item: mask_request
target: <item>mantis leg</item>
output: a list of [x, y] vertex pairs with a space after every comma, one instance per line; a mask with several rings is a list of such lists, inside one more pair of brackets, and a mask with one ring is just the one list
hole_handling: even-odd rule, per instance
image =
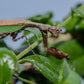
[[43, 39], [44, 47], [46, 51], [48, 49], [47, 42], [47, 31], [41, 31]]
[[48, 53], [57, 58], [60, 59], [64, 58], [69, 59], [69, 58], [68, 54], [64, 53], [57, 49], [53, 47], [48, 48], [47, 45], [47, 32], [46, 31], [42, 31], [42, 32], [43, 39], [44, 47], [47, 52]]
[[33, 50], [27, 37], [25, 36], [27, 35], [24, 35], [16, 39], [17, 34], [15, 33], [16, 34], [12, 36], [12, 40], [15, 41], [16, 41], [25, 37], [26, 40], [31, 50], [34, 55], [38, 56], [40, 56], [36, 54]]
[[11, 32], [7, 32], [9, 33], [4, 33], [0, 34], [0, 39], [1, 39], [11, 34]]

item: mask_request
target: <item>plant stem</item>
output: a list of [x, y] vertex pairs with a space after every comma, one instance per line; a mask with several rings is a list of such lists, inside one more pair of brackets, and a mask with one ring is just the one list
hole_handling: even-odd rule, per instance
[[[62, 27], [66, 25], [72, 18], [72, 16], [69, 17], [63, 22], [60, 24], [56, 26], [58, 27]], [[83, 7], [84, 7], [84, 4], [79, 7], [76, 9], [79, 9]], [[73, 15], [76, 16], [76, 14]]]
[[15, 75], [13, 76], [20, 80], [27, 83], [32, 84], [37, 84], [35, 83], [30, 81], [23, 78], [19, 77]]
[[66, 25], [72, 18], [72, 16], [70, 16], [70, 17], [65, 20], [65, 21], [58, 25], [56, 26], [58, 27], [62, 27]]
[[18, 55], [17, 56], [17, 60], [18, 60], [24, 56], [24, 55], [30, 51], [31, 51], [31, 49], [32, 48], [33, 50], [39, 43], [40, 40], [41, 42], [42, 38], [41, 38], [35, 42], [31, 45], [31, 48], [30, 48], [30, 47], [27, 48], [22, 52]]

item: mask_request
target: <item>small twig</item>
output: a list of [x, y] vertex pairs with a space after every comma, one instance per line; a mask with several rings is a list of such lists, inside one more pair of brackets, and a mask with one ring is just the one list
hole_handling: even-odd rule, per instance
[[20, 80], [27, 83], [32, 84], [37, 84], [34, 82], [32, 82], [23, 78], [19, 77], [15, 75], [13, 76]]

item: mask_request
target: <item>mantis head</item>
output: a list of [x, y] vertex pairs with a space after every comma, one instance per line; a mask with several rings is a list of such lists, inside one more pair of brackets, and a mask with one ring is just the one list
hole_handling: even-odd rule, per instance
[[55, 38], [58, 37], [60, 31], [62, 31], [62, 29], [60, 28], [58, 28], [54, 26], [53, 27], [49, 27], [48, 30]]

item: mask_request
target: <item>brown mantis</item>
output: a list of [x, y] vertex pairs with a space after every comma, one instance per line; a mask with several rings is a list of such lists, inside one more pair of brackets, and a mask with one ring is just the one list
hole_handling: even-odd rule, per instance
[[0, 39], [1, 39], [9, 35], [11, 35], [14, 42], [15, 41], [16, 41], [24, 37], [25, 37], [27, 41], [27, 37], [24, 35], [16, 39], [17, 34], [25, 29], [25, 28], [30, 27], [34, 27], [39, 28], [40, 32], [41, 31], [43, 39], [44, 47], [47, 52], [52, 55], [56, 57], [57, 58], [61, 59], [64, 58], [69, 59], [69, 58], [68, 54], [66, 54], [62, 52], [61, 51], [56, 49], [57, 48], [50, 47], [52, 48], [48, 48], [47, 43], [47, 31], [49, 31], [53, 36], [57, 38], [59, 33], [61, 30], [61, 29], [54, 26], [50, 26], [50, 25], [43, 24], [32, 22], [28, 20], [20, 19], [22, 20], [0, 20], [0, 26], [5, 26], [18, 25], [23, 25], [23, 27], [16, 31], [12, 32], [10, 32], [0, 33]]

